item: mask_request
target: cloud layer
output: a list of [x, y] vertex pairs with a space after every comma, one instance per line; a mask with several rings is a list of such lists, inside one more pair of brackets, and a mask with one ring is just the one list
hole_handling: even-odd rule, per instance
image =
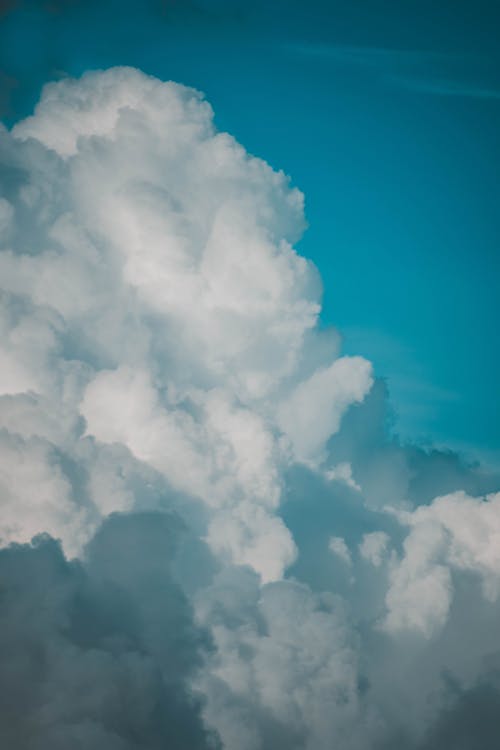
[[[198, 92], [122, 67], [46, 85], [33, 116], [0, 133], [4, 186], [0, 207], [0, 359], [0, 485], [2, 496], [0, 564], [5, 582], [2, 645], [8, 658], [2, 732], [6, 743], [21, 748], [91, 748], [222, 747], [232, 750], [307, 748], [429, 747], [447, 728], [457, 701], [465, 704], [484, 684], [496, 696], [496, 681], [483, 665], [500, 653], [493, 624], [499, 612], [500, 480], [452, 454], [403, 446], [387, 432], [386, 390], [364, 358], [342, 356], [338, 332], [318, 327], [322, 286], [316, 268], [292, 248], [304, 229], [303, 198], [284, 175], [248, 153], [228, 134], [216, 131], [210, 106]], [[466, 620], [471, 601], [478, 612], [477, 623]], [[464, 655], [464, 638], [474, 638], [474, 646]]]

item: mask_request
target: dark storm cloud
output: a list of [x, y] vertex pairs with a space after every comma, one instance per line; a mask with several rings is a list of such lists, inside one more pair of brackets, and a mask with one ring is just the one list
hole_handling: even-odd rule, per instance
[[401, 442], [395, 432], [387, 385], [383, 380], [378, 380], [362, 404], [352, 406], [344, 417], [341, 428], [328, 442], [331, 458], [338, 462], [350, 461], [371, 506], [380, 508], [403, 496], [416, 506], [429, 503], [433, 498], [462, 489], [472, 495], [483, 495], [495, 491], [500, 483], [500, 473], [486, 469], [477, 462], [470, 461], [454, 451], [431, 447], [427, 449], [408, 442]]
[[202, 652], [209, 648], [208, 636], [194, 626], [190, 606], [168, 572], [178, 527], [176, 520], [169, 516], [154, 513], [111, 517], [91, 542], [86, 563], [66, 561], [57, 542], [47, 536], [40, 536], [30, 545], [15, 545], [0, 551], [1, 609], [0, 630], [1, 667], [0, 734], [2, 746], [25, 750], [50, 750], [76, 747], [109, 750], [168, 748], [179, 750], [213, 747], [200, 724], [198, 700], [189, 693], [185, 682], [199, 666]]
[[430, 730], [423, 744], [419, 746], [418, 750], [443, 750], [443, 748], [453, 748], [453, 750], [497, 750], [499, 739], [500, 692], [500, 673], [496, 672], [489, 674], [488, 679], [484, 678], [475, 686], [467, 690], [462, 690], [455, 686], [453, 695], [449, 700], [450, 705], [444, 709], [435, 724]]

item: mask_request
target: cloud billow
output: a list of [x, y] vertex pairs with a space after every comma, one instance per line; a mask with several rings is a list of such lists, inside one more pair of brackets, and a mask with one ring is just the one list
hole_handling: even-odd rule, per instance
[[200, 650], [208, 647], [208, 635], [194, 625], [189, 604], [169, 575], [172, 540], [169, 517], [150, 514], [109, 517], [90, 545], [85, 564], [66, 561], [58, 544], [48, 536], [37, 536], [32, 545], [13, 545], [0, 551], [2, 615], [0, 623], [0, 639], [2, 655], [2, 708], [0, 736], [7, 747], [44, 749], [78, 747], [129, 749], [136, 748], [205, 748], [212, 745], [201, 723], [199, 703], [188, 688], [188, 680], [200, 659]]
[[[485, 687], [484, 659], [500, 651], [492, 625], [498, 612], [500, 564], [496, 550], [500, 479], [449, 454], [402, 445], [386, 431], [386, 392], [365, 358], [341, 356], [338, 333], [318, 327], [321, 285], [317, 269], [292, 248], [304, 228], [303, 197], [284, 175], [246, 152], [230, 135], [215, 130], [212, 109], [197, 91], [125, 67], [47, 84], [33, 116], [0, 133], [5, 182], [0, 205], [0, 359], [0, 430], [2, 641], [7, 660], [1, 734], [15, 747], [208, 748], [255, 750], [280, 747], [365, 749], [403, 739], [408, 748], [453, 733], [453, 695], [443, 675], [450, 674], [460, 687], [454, 698], [461, 705]], [[475, 642], [465, 659], [463, 641], [470, 601], [476, 603]]]

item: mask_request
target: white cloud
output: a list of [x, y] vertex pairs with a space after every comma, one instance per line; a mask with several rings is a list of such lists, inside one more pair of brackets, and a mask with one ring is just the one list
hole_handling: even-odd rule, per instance
[[366, 560], [376, 567], [379, 567], [383, 561], [389, 541], [389, 536], [384, 532], [370, 532], [363, 536], [362, 541], [359, 546], [359, 551], [362, 558]]
[[351, 555], [345, 541], [342, 537], [338, 537], [332, 536], [329, 541], [329, 548], [332, 553], [343, 562], [350, 566], [352, 563]]
[[355, 748], [367, 728], [368, 720], [361, 717], [357, 684], [357, 658], [350, 632], [339, 602], [330, 595], [314, 596], [307, 587], [290, 582], [280, 582], [263, 587], [260, 597], [250, 581], [231, 581], [230, 591], [240, 590], [240, 596], [233, 594], [228, 598], [228, 580], [223, 579], [200, 596], [197, 609], [200, 618], [218, 622], [213, 630], [217, 645], [209, 670], [202, 675], [203, 691], [207, 698], [205, 717], [208, 725], [217, 729], [227, 750], [251, 750], [269, 746], [273, 742], [280, 746], [296, 737], [303, 737], [301, 746], [309, 750], [330, 748], [338, 744], [346, 748]]
[[[349, 405], [362, 400], [372, 384], [370, 364], [360, 358], [337, 358], [331, 340], [315, 331], [321, 291], [317, 271], [291, 247], [304, 225], [302, 195], [264, 162], [248, 155], [230, 135], [215, 132], [212, 110], [198, 92], [176, 84], [162, 82], [131, 69], [119, 68], [47, 85], [33, 116], [15, 125], [11, 146], [31, 176], [16, 198], [32, 225], [14, 227], [0, 261], [5, 291], [3, 392], [10, 395], [33, 393], [37, 404], [50, 403], [58, 413], [63, 405], [70, 434], [58, 436], [58, 445], [76, 458], [81, 440], [92, 438], [103, 444], [124, 444], [135, 458], [161, 473], [173, 487], [203, 501], [210, 510], [206, 536], [214, 552], [226, 560], [251, 565], [266, 580], [280, 579], [296, 554], [293, 539], [276, 512], [280, 504], [283, 470], [293, 458], [317, 461]], [[102, 513], [134, 507], [131, 495], [114, 479], [95, 472], [87, 451], [88, 490], [94, 507]], [[33, 406], [31, 416], [40, 437], [48, 439], [51, 428]], [[78, 549], [70, 523], [58, 531], [67, 548]], [[87, 430], [75, 435], [75, 419], [84, 416]], [[14, 315], [18, 299], [30, 300], [24, 313]], [[16, 211], [8, 205], [3, 212], [9, 221]], [[109, 486], [109, 499], [103, 499], [103, 486]], [[24, 245], [27, 230], [32, 244]]]
[[95, 523], [90, 509], [76, 502], [73, 496], [71, 484], [65, 476], [56, 453], [48, 442], [35, 438], [24, 440], [20, 437], [0, 432], [0, 486], [2, 517], [0, 542], [3, 546], [13, 541], [28, 542], [36, 535], [42, 532], [47, 532], [57, 539], [61, 538], [66, 540], [66, 551], [69, 556], [76, 555], [95, 529]]
[[325, 476], [328, 480], [345, 482], [348, 486], [357, 491], [361, 492], [361, 486], [355, 481], [353, 477], [351, 464], [348, 462], [342, 462], [325, 472]]
[[463, 491], [434, 499], [431, 505], [418, 507], [412, 512], [401, 512], [397, 514], [401, 522], [410, 527], [410, 532], [404, 543], [404, 553], [401, 560], [394, 559], [392, 563], [391, 582], [386, 601], [388, 610], [385, 625], [388, 630], [415, 629], [429, 638], [446, 623], [453, 596], [452, 571], [467, 571], [480, 575], [484, 596], [493, 601], [499, 597], [500, 589], [500, 493], [492, 494], [483, 499], [467, 496]]
[[278, 408], [278, 423], [291, 440], [295, 455], [298, 460], [317, 462], [323, 457], [326, 441], [339, 429], [341, 418], [350, 405], [361, 402], [372, 386], [371, 366], [369, 362], [360, 357], [342, 357], [327, 367], [314, 372], [306, 381], [299, 383], [289, 397]]

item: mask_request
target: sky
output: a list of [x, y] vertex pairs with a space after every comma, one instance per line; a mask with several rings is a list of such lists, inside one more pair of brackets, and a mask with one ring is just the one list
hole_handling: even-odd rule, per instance
[[500, 473], [498, 462], [496, 183], [498, 93], [493, 4], [379, 3], [322, 4], [209, 2], [76, 2], [0, 3], [0, 505], [0, 745], [18, 750], [438, 750], [497, 750], [500, 701]]
[[235, 135], [251, 151], [286, 173], [305, 194], [308, 229], [298, 247], [319, 266], [324, 285], [323, 322], [339, 326], [347, 353], [363, 353], [374, 362], [378, 376], [387, 378], [397, 419], [394, 428], [403, 439], [450, 446], [497, 466], [500, 448], [498, 387], [500, 367], [498, 348], [499, 293], [498, 130], [500, 122], [500, 64], [496, 32], [500, 12], [495, 2], [429, 2], [294, 2], [157, 1], [139, 2], [31, 2], [3, 3], [0, 61], [3, 116], [8, 123], [31, 112], [45, 81], [114, 65], [131, 65], [166, 80], [175, 80], [203, 91], [215, 109], [218, 127]]

